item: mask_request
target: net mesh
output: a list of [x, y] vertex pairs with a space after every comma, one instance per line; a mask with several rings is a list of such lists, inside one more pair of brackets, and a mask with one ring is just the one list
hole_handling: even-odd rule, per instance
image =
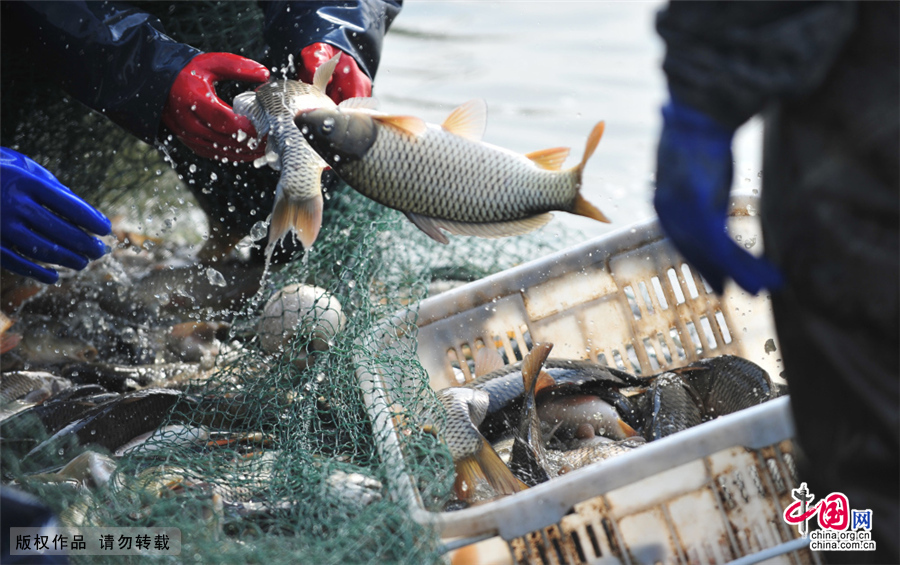
[[[168, 297], [155, 296], [156, 309], [141, 322], [146, 332], [178, 322], [228, 318], [231, 330], [213, 363], [186, 364], [184, 372], [153, 382], [182, 392], [175, 404], [167, 407], [153, 437], [110, 463], [115, 469], [110, 480], [87, 479], [88, 488], [68, 488], [46, 478], [81, 452], [109, 453], [89, 442], [64, 439], [23, 462], [22, 454], [48, 436], [39, 426], [4, 432], [3, 436], [30, 439], [23, 450], [3, 449], [3, 477], [40, 496], [69, 525], [180, 527], [183, 561], [264, 562], [350, 563], [355, 562], [435, 563], [441, 556], [439, 532], [414, 520], [405, 499], [397, 494], [397, 461], [382, 461], [356, 369], [405, 376], [391, 391], [391, 415], [402, 437], [406, 468], [429, 511], [440, 511], [450, 495], [454, 474], [450, 453], [440, 441], [422, 429], [420, 415], [441, 413], [415, 352], [415, 305], [431, 292], [496, 272], [561, 248], [560, 228], [504, 241], [456, 237], [446, 246], [433, 242], [399, 215], [342, 186], [330, 192], [321, 235], [310, 252], [273, 271], [256, 294], [248, 293], [233, 313], [224, 308], [227, 287], [210, 285], [218, 272], [233, 285], [240, 284], [223, 265], [190, 267], [195, 276], [183, 290], [196, 298], [189, 308], [175, 308], [172, 300], [178, 289], [168, 281]], [[108, 278], [108, 272], [129, 271], [128, 254], [173, 257], [159, 248], [150, 251], [129, 244], [79, 276]], [[380, 323], [405, 310], [388, 331], [405, 331], [412, 337], [389, 350], [375, 349], [369, 339]], [[137, 272], [126, 296], [153, 292]], [[161, 176], [131, 192], [135, 197], [148, 192], [158, 196]], [[135, 331], [134, 322], [114, 319], [112, 333]], [[169, 366], [171, 350], [163, 350], [155, 355], [157, 366]], [[102, 301], [103, 292], [123, 295], [118, 281], [92, 299]], [[131, 358], [112, 354], [98, 360], [123, 364]], [[76, 308], [64, 300], [56, 316], [65, 316]], [[83, 330], [78, 336], [86, 341], [99, 336]], [[135, 403], [138, 416], [146, 408]]]

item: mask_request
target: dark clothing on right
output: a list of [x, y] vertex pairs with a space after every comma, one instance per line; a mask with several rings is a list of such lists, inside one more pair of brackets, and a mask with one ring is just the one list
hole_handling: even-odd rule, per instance
[[896, 3], [711, 3], [674, 2], [659, 15], [657, 26], [668, 47], [664, 65], [673, 97], [734, 128], [761, 111], [765, 117], [762, 212], [766, 254], [786, 275], [786, 288], [772, 294], [776, 323], [797, 432], [797, 440], [806, 458], [799, 474], [819, 500], [834, 491], [846, 494], [852, 509], [871, 509], [876, 552], [836, 552], [827, 558], [840, 562], [900, 563], [900, 488], [900, 243], [900, 6]]

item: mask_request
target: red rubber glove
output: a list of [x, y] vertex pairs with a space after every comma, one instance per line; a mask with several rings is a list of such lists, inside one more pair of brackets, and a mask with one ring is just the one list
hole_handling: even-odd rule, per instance
[[370, 97], [372, 92], [372, 84], [370, 79], [359, 67], [356, 61], [351, 56], [328, 44], [322, 43], [314, 43], [301, 50], [300, 57], [301, 67], [298, 71], [298, 79], [311, 85], [316, 70], [338, 53], [343, 53], [325, 92], [335, 103], [339, 103], [349, 98], [358, 97]]
[[[252, 150], [247, 146], [246, 139], [255, 139], [257, 132], [247, 117], [235, 115], [233, 109], [216, 95], [215, 82], [222, 80], [230, 80], [250, 82], [266, 82], [269, 77], [268, 68], [254, 61], [229, 53], [205, 53], [196, 56], [180, 72], [173, 83], [162, 116], [163, 123], [186, 145], [199, 156], [214, 159], [226, 158], [235, 161], [251, 161], [264, 155], [263, 147]], [[238, 142], [238, 130], [245, 132], [247, 137]]]

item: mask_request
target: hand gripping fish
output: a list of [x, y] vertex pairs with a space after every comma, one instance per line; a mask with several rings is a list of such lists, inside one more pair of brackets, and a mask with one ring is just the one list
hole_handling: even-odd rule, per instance
[[[253, 163], [258, 167], [268, 165], [281, 174], [277, 187], [275, 202], [271, 217], [269, 240], [270, 248], [292, 230], [306, 249], [313, 245], [322, 224], [323, 199], [321, 188], [321, 174], [328, 166], [307, 143], [292, 120], [297, 112], [321, 107], [336, 108], [335, 104], [324, 92], [338, 62], [340, 53], [321, 66], [315, 73], [312, 85], [292, 80], [273, 80], [252, 91], [243, 93], [234, 98], [234, 112], [249, 118], [257, 130], [259, 139], [268, 134], [266, 154]], [[365, 107], [375, 103], [372, 99], [351, 98], [341, 104], [347, 107]]]
[[426, 123], [418, 118], [325, 107], [300, 113], [294, 120], [311, 145], [345, 182], [360, 193], [386, 206], [403, 212], [420, 229], [438, 242], [449, 243], [443, 229], [449, 233], [494, 238], [526, 233], [544, 225], [552, 216], [549, 211], [560, 210], [607, 222], [605, 215], [580, 195], [583, 168], [602, 137], [604, 122], [598, 123], [590, 134], [582, 160], [577, 166], [564, 171], [560, 169], [569, 152], [568, 148], [554, 148], [522, 155], [481, 141], [486, 121], [486, 107], [483, 100], [473, 100], [457, 108], [440, 126]]

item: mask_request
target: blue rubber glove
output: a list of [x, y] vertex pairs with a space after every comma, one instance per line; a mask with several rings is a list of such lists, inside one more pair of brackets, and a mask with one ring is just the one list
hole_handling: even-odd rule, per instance
[[734, 131], [728, 129], [701, 112], [673, 100], [662, 109], [664, 124], [659, 145], [654, 203], [663, 230], [691, 265], [695, 267], [715, 292], [722, 295], [725, 279], [729, 277], [747, 291], [756, 294], [763, 288], [776, 289], [784, 282], [779, 272], [767, 259], [754, 257], [729, 237], [726, 232], [726, 219], [733, 174], [732, 142]]
[[58, 281], [58, 273], [54, 270], [37, 265], [34, 260], [80, 270], [87, 266], [89, 260], [98, 259], [108, 251], [106, 244], [82, 231], [85, 230], [102, 236], [111, 232], [111, 225], [109, 220], [62, 184], [48, 171], [30, 158], [7, 148], [0, 148], [0, 267], [15, 273], [33, 278], [48, 285]]

